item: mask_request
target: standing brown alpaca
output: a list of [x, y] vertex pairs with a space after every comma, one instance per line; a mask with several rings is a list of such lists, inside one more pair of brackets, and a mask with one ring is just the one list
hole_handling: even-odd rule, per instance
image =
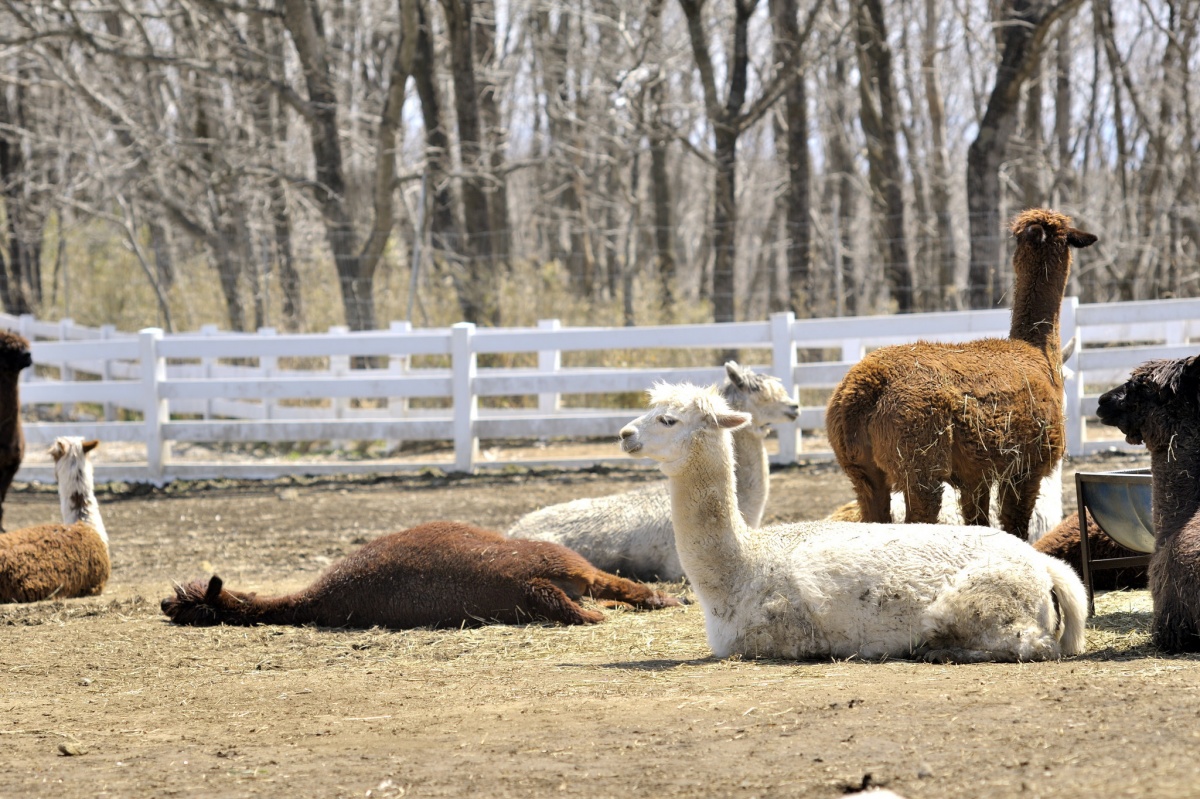
[[23, 460], [25, 442], [21, 425], [18, 380], [20, 371], [32, 365], [29, 341], [11, 331], [0, 331], [0, 532], [3, 532], [3, 506], [9, 488]]
[[583, 608], [576, 602], [586, 594], [606, 604], [656, 608], [678, 605], [677, 600], [638, 583], [598, 570], [577, 553], [553, 543], [508, 539], [499, 533], [463, 523], [443, 521], [425, 524], [378, 538], [332, 566], [310, 586], [293, 594], [260, 598], [256, 594], [225, 590], [219, 577], [175, 587], [175, 596], [162, 600], [162, 611], [176, 623], [193, 625], [314, 624], [326, 627], [366, 628], [376, 626], [399, 629], [428, 626], [475, 626], [489, 622], [518, 623], [541, 619], [570, 624], [597, 623], [604, 614]]
[[1024, 540], [1041, 482], [1063, 456], [1065, 437], [1063, 417], [1059, 314], [1071, 263], [1070, 247], [1089, 247], [1098, 237], [1073, 228], [1068, 216], [1038, 208], [1019, 214], [1010, 226], [1017, 243], [1013, 258], [1015, 276], [1014, 301], [1009, 338], [946, 344], [923, 342], [879, 348], [853, 366], [831, 396], [826, 413], [826, 431], [837, 459], [853, 483], [864, 522], [891, 522], [890, 491], [903, 492], [907, 509], [905, 522], [936, 523], [942, 500], [942, 482], [948, 482], [961, 492], [962, 516], [967, 525], [987, 525], [991, 486], [998, 483], [1001, 527]]
[[[1041, 552], [1066, 560], [1082, 575], [1082, 555], [1079, 525], [1079, 515], [1077, 511], [1067, 517], [1051, 531], [1033, 543], [1034, 548]], [[1091, 582], [1093, 590], [1111, 590], [1123, 588], [1145, 588], [1147, 583], [1146, 567], [1137, 566], [1112, 569], [1092, 570]], [[1090, 553], [1093, 559], [1109, 559], [1135, 556], [1142, 554], [1127, 549], [1116, 542], [1102, 531], [1089, 513], [1087, 517], [1087, 530]]]
[[1200, 652], [1200, 356], [1171, 360], [1151, 360], [1135, 368], [1127, 382], [1100, 396], [1097, 412], [1102, 423], [1119, 427], [1130, 444], [1145, 444], [1151, 454], [1152, 504], [1155, 544], [1148, 571], [1149, 586], [1153, 601], [1152, 635], [1155, 645], [1168, 652]]

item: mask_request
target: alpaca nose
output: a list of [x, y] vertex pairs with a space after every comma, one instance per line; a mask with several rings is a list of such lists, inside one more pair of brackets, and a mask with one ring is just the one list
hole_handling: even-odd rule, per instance
[[620, 440], [624, 441], [626, 439], [634, 435], [634, 429], [630, 426], [626, 426], [619, 431], [618, 435]]

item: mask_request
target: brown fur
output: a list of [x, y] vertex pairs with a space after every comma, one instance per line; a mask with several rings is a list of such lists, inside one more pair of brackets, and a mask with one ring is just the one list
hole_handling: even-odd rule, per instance
[[864, 522], [891, 522], [890, 491], [902, 491], [907, 505], [907, 522], [936, 523], [942, 499], [941, 482], [949, 482], [961, 491], [964, 523], [987, 526], [991, 483], [998, 482], [1001, 527], [1024, 540], [1042, 479], [1053, 469], [1065, 449], [1061, 351], [1058, 316], [1070, 269], [1070, 248], [1088, 246], [1097, 238], [1071, 227], [1069, 217], [1039, 208], [1020, 214], [1010, 227], [1018, 242], [1013, 258], [1015, 277], [1014, 302], [1009, 338], [946, 344], [924, 342], [880, 348], [853, 366], [831, 396], [826, 415], [827, 434], [837, 459], [852, 481]]
[[14, 531], [0, 537], [0, 602], [33, 602], [47, 599], [97, 595], [103, 591], [111, 570], [107, 546], [91, 525], [81, 522], [70, 525], [48, 524]]
[[[1033, 544], [1034, 548], [1044, 553], [1067, 561], [1078, 573], [1082, 574], [1082, 555], [1079, 528], [1079, 514], [1076, 512], [1067, 517], [1057, 526]], [[1147, 584], [1147, 570], [1143, 567], [1095, 570], [1090, 574], [1093, 590], [1111, 590], [1125, 588], [1145, 588]], [[1087, 530], [1089, 547], [1093, 560], [1136, 556], [1142, 554], [1123, 547], [1103, 532], [1088, 513], [1087, 518]]]
[[1200, 652], [1200, 465], [1200, 356], [1180, 359], [1149, 361], [1135, 368], [1128, 382], [1100, 396], [1097, 412], [1101, 422], [1118, 427], [1131, 445], [1144, 443], [1151, 454], [1152, 510], [1156, 545], [1149, 565], [1148, 580], [1153, 602], [1152, 636], [1156, 645], [1167, 652]]
[[175, 596], [162, 600], [162, 611], [176, 623], [196, 625], [229, 624], [278, 624], [365, 628], [376, 626], [395, 629], [528, 622], [539, 618], [571, 625], [601, 622], [602, 614], [576, 604], [585, 594], [611, 605], [659, 608], [679, 604], [674, 598], [596, 568], [575, 552], [557, 544], [507, 538], [499, 533], [460, 522], [431, 522], [376, 539], [332, 566], [310, 586], [294, 594], [262, 598], [257, 595], [224, 589], [220, 577], [176, 587]]
[[3, 506], [9, 488], [23, 460], [25, 444], [21, 423], [18, 381], [20, 371], [32, 365], [29, 342], [19, 335], [9, 331], [0, 331], [0, 533], [3, 529]]

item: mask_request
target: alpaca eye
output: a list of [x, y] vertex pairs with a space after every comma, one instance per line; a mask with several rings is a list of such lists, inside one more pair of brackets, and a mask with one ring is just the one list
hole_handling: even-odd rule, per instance
[[671, 427], [675, 425], [678, 420], [670, 417], [660, 417], [660, 421], [664, 426]]

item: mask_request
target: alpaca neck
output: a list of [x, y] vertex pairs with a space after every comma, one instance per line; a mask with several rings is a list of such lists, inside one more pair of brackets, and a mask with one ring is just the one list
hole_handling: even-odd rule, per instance
[[769, 492], [769, 463], [765, 446], [765, 428], [748, 425], [732, 432], [737, 499], [742, 518], [750, 528], [760, 527]]
[[93, 526], [107, 547], [108, 543], [108, 536], [99, 509], [97, 500], [88, 480], [83, 487], [60, 484], [60, 505], [64, 524], [69, 525], [80, 522]]
[[1178, 443], [1168, 451], [1151, 453], [1152, 490], [1152, 513], [1156, 537], [1158, 541], [1179, 531], [1200, 509], [1200, 457], [1195, 449], [1182, 442]]
[[676, 547], [684, 571], [708, 610], [712, 612], [711, 602], [721, 602], [740, 581], [738, 567], [742, 559], [741, 539], [745, 538], [748, 529], [740, 514], [734, 483], [732, 447], [728, 434], [705, 437], [695, 445], [690, 456], [678, 472], [669, 476], [669, 482]]
[[1060, 311], [1069, 273], [1069, 268], [1060, 271], [1054, 266], [1039, 264], [1017, 269], [1009, 339], [1026, 341], [1046, 353], [1051, 362], [1055, 382], [1061, 382], [1061, 360]]
[[313, 606], [303, 591], [297, 593], [266, 597], [260, 597], [253, 593], [225, 590], [239, 601], [222, 614], [224, 622], [245, 625], [263, 624], [282, 625], [301, 625], [310, 623], [329, 624], [315, 616]]
[[9, 409], [7, 417], [0, 417], [0, 427], [6, 427], [18, 424], [20, 420], [19, 387], [19, 372], [0, 370], [0, 404]]

